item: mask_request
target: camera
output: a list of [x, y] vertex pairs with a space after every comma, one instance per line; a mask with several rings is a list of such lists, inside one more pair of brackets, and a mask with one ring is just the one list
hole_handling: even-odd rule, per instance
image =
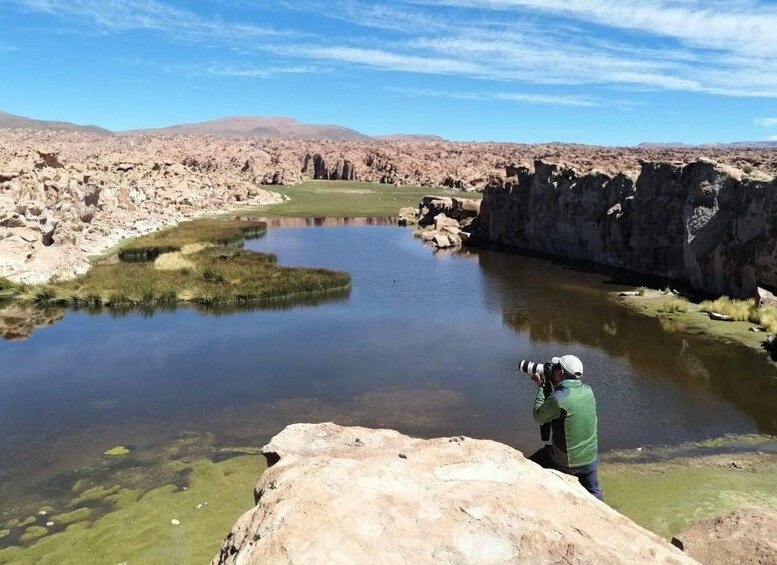
[[[539, 374], [543, 379], [543, 387], [546, 397], [553, 393], [552, 374], [554, 366], [550, 361], [544, 363], [525, 360], [521, 360], [518, 365], [519, 370], [531, 375], [535, 373]], [[549, 441], [551, 433], [551, 424], [547, 423], [540, 426], [541, 436], [542, 441]]]
[[538, 373], [546, 382], [550, 380], [553, 369], [553, 364], [549, 362], [544, 363], [525, 360], [520, 361], [518, 366], [520, 371], [530, 374]]

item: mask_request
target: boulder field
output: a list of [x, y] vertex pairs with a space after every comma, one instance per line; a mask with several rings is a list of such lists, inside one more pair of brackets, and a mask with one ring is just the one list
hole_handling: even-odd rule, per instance
[[661, 278], [684, 281], [696, 290], [711, 294], [750, 297], [756, 293], [758, 285], [777, 288], [777, 179], [762, 172], [745, 173], [738, 169], [706, 158], [686, 164], [643, 162], [639, 173], [608, 174], [600, 171], [581, 172], [573, 167], [537, 161], [532, 168], [519, 166], [507, 168], [505, 182], [495, 182], [486, 187], [473, 239], [597, 263]]
[[[277, 201], [278, 195], [262, 189], [262, 185], [293, 185], [308, 179], [346, 180], [481, 190], [487, 186], [511, 186], [527, 174], [521, 164], [537, 160], [568, 163], [579, 171], [602, 170], [600, 182], [611, 179], [626, 186], [632, 177], [618, 172], [638, 169], [640, 159], [656, 163], [680, 160], [687, 163], [705, 153], [727, 165], [757, 174], [775, 174], [777, 167], [773, 150], [764, 149], [635, 147], [613, 148], [558, 144], [457, 143], [442, 141], [323, 141], [169, 135], [92, 135], [81, 132], [0, 129], [0, 277], [35, 285], [53, 278], [70, 278], [89, 269], [88, 256], [100, 253], [125, 238], [138, 235], [193, 217], [246, 205], [268, 204]], [[668, 185], [660, 191], [662, 200], [677, 200], [670, 192], [683, 186]], [[493, 237], [503, 240], [495, 207]], [[633, 254], [641, 253], [649, 242], [639, 242]], [[673, 165], [653, 165], [661, 171], [672, 169]], [[664, 209], [656, 205], [656, 219], [660, 219]], [[586, 251], [594, 260], [601, 254]], [[503, 224], [513, 223], [506, 215]], [[586, 202], [596, 199], [589, 193]], [[492, 200], [499, 205], [495, 191]]]
[[563, 563], [669, 563], [678, 565], [697, 562], [587, 493], [574, 478], [540, 468], [517, 451], [497, 442], [458, 437], [423, 440], [405, 436], [395, 431], [322, 424], [291, 424], [262, 449], [270, 466], [255, 487], [256, 506], [243, 515], [226, 538], [212, 565], [314, 563], [436, 563], [440, 564]]

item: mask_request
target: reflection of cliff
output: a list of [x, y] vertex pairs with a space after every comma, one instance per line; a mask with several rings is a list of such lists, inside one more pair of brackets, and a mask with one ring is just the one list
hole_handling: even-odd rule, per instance
[[739, 170], [702, 160], [690, 164], [643, 163], [640, 175], [609, 175], [595, 171], [585, 175], [567, 167], [536, 162], [533, 172], [524, 167], [509, 168], [510, 178], [485, 190], [480, 217], [480, 237], [489, 241], [612, 266], [651, 275], [688, 281], [694, 288], [712, 293], [750, 296], [759, 284], [777, 286], [777, 240], [774, 233], [777, 205], [776, 180], [761, 175], [749, 177]]
[[37, 329], [49, 326], [63, 318], [66, 310], [59, 308], [41, 308], [13, 303], [4, 304], [0, 303], [0, 336], [7, 340], [20, 340], [27, 339]]
[[635, 313], [612, 302], [608, 288], [603, 283], [605, 277], [571, 268], [554, 265], [549, 261], [509, 254], [483, 251], [480, 255], [480, 264], [487, 276], [483, 277], [489, 297], [501, 297], [501, 304], [492, 304], [493, 308], [501, 308], [505, 323], [517, 331], [527, 334], [533, 342], [576, 344], [598, 348], [615, 358], [625, 359], [640, 373], [675, 383], [682, 387], [705, 390], [731, 403], [750, 414], [764, 433], [777, 433], [777, 381], [774, 377], [775, 370], [764, 355], [757, 354], [745, 347], [685, 333], [672, 333], [673, 328], [655, 319]]
[[399, 218], [393, 217], [314, 217], [292, 218], [271, 218], [262, 218], [261, 221], [266, 223], [271, 228], [288, 228], [311, 227], [339, 227], [362, 226], [396, 226]]

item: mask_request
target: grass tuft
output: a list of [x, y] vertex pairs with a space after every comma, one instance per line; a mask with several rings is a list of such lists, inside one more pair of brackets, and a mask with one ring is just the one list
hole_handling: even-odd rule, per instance
[[688, 308], [688, 302], [680, 298], [676, 297], [673, 297], [666, 300], [658, 307], [657, 311], [663, 313], [683, 313], [687, 312]]

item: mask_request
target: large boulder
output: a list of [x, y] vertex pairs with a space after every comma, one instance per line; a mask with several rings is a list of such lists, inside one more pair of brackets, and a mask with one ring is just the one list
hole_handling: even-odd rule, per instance
[[423, 440], [405, 436], [397, 432], [326, 424], [292, 424], [262, 448], [270, 466], [255, 488], [256, 506], [242, 516], [229, 534], [212, 564], [367, 563], [418, 564], [577, 563], [696, 563], [691, 558], [591, 496], [571, 477], [545, 470], [524, 458], [520, 452], [497, 442], [458, 437]]
[[711, 518], [701, 521], [673, 539], [672, 543], [706, 565], [727, 565], [735, 563], [747, 563], [770, 564], [777, 563], [777, 542], [774, 535], [777, 530], [777, 512], [764, 508], [745, 508], [723, 516]]

